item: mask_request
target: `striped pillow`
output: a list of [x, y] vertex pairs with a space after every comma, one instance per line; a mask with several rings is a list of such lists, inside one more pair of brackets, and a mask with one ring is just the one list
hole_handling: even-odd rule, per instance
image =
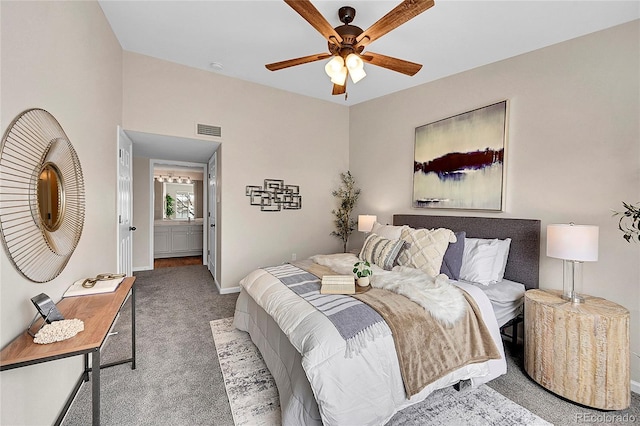
[[385, 270], [391, 270], [400, 252], [404, 245], [404, 240], [400, 239], [396, 240], [389, 240], [381, 237], [375, 234], [372, 234], [366, 239], [359, 255], [359, 259], [375, 264]]

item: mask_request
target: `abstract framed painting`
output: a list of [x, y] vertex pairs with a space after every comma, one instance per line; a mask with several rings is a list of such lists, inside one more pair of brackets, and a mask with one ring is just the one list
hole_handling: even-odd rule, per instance
[[507, 121], [508, 101], [506, 100], [418, 127], [415, 131], [415, 139], [412, 204], [414, 208], [459, 209], [497, 211], [504, 211], [505, 165], [505, 151], [507, 140]]

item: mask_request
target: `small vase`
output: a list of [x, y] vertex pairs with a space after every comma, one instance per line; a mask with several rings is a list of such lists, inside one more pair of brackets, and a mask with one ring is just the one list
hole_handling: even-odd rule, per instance
[[367, 276], [368, 277], [363, 277], [357, 278], [357, 282], [358, 286], [364, 287], [368, 286], [370, 282], [370, 278]]

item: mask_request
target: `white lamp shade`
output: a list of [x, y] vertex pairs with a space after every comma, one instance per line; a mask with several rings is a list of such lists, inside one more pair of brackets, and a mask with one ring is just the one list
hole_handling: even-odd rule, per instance
[[346, 57], [345, 64], [349, 71], [349, 74], [354, 84], [356, 83], [366, 76], [363, 65], [363, 61], [357, 54], [351, 53]]
[[363, 67], [363, 62], [361, 58], [357, 55], [353, 53], [351, 53], [346, 57], [345, 64], [351, 73], [354, 69], [364, 68]]
[[547, 225], [547, 256], [561, 259], [577, 261], [598, 261], [598, 253], [599, 227], [590, 225], [558, 224]]
[[359, 215], [358, 218], [358, 231], [363, 232], [371, 232], [372, 229], [374, 224], [377, 220], [377, 216], [375, 215]]
[[332, 77], [341, 70], [344, 66], [344, 61], [342, 57], [338, 56], [334, 56], [325, 66], [325, 71], [329, 77]]
[[339, 71], [334, 74], [331, 79], [331, 82], [340, 86], [344, 86], [347, 76], [347, 69], [346, 67], [342, 67]]
[[354, 84], [358, 82], [363, 79], [366, 75], [366, 72], [361, 67], [360, 69], [356, 69], [352, 71], [349, 71], [349, 74]]

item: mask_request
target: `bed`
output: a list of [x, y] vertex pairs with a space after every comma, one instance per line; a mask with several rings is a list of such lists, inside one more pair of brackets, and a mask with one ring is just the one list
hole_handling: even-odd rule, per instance
[[490, 300], [502, 335], [510, 337], [514, 351], [517, 344], [518, 326], [523, 320], [523, 297], [526, 290], [539, 288], [540, 228], [540, 221], [531, 219], [493, 218], [445, 216], [402, 215], [393, 215], [393, 225], [405, 225], [415, 228], [448, 228], [455, 232], [465, 231], [467, 238], [511, 238], [509, 257], [505, 271], [503, 282], [486, 286], [474, 284], [485, 292]]
[[[453, 341], [452, 357], [445, 353], [442, 359], [426, 356], [431, 361], [417, 360], [422, 366], [445, 365], [432, 379], [410, 388], [405, 358], [417, 358], [405, 356], [392, 335], [400, 330], [386, 319], [367, 329], [375, 331], [365, 339], [345, 339], [341, 329], [308, 300], [303, 300], [292, 288], [307, 285], [305, 280], [288, 288], [278, 276], [295, 276], [302, 272], [314, 272], [323, 268], [340, 273], [340, 261], [348, 266], [354, 255], [318, 256], [290, 267], [296, 272], [287, 271], [288, 265], [255, 270], [242, 280], [233, 323], [237, 328], [248, 332], [261, 353], [276, 382], [280, 398], [283, 424], [383, 424], [399, 410], [423, 400], [435, 390], [467, 381], [476, 386], [506, 373], [506, 365], [498, 321], [491, 301], [484, 290], [475, 285], [460, 281], [444, 284], [437, 277], [433, 282], [433, 291], [450, 290], [455, 286], [468, 302], [466, 318], [475, 316], [481, 320], [462, 320], [480, 329], [479, 337], [474, 337], [478, 331], [461, 336], [454, 333], [443, 338], [423, 340]], [[529, 288], [537, 287], [538, 275], [540, 222], [534, 220], [403, 215], [395, 215], [394, 226], [406, 225], [412, 229], [445, 227], [453, 231], [464, 230], [470, 238], [511, 238], [511, 246], [504, 273], [506, 279], [522, 283]], [[396, 281], [398, 276], [411, 277], [412, 268], [397, 267], [387, 274], [381, 269], [374, 273], [380, 283]], [[461, 364], [449, 364], [449, 358], [460, 358], [456, 353], [466, 340], [473, 341], [466, 350], [474, 352], [468, 356], [474, 361]], [[424, 309], [406, 298], [388, 291], [381, 301], [402, 300], [424, 313]], [[364, 294], [372, 298], [386, 290], [376, 288]], [[449, 326], [445, 322], [438, 325], [446, 333]], [[434, 336], [440, 331], [429, 329]], [[348, 343], [356, 341], [352, 348]], [[431, 316], [437, 317], [432, 309]]]

